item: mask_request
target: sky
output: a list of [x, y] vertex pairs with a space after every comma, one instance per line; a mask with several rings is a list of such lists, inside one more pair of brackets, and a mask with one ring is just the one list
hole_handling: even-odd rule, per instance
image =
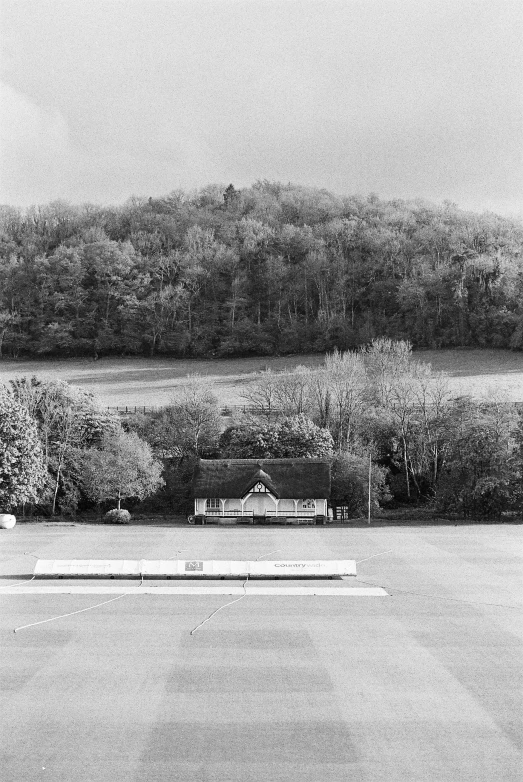
[[191, 190], [216, 182], [245, 188], [260, 179], [320, 187], [339, 194], [377, 194], [383, 198], [449, 200], [466, 209], [495, 211], [509, 216], [523, 216], [523, 36], [523, 3], [519, 0], [90, 0], [0, 0], [0, 203], [25, 206], [61, 199], [75, 203], [120, 204], [131, 196], [161, 196], [180, 188]]

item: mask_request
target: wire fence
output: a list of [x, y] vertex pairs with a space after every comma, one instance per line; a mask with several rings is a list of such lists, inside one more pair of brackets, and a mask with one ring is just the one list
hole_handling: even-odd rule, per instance
[[158, 412], [162, 408], [156, 406], [134, 405], [135, 406], [129, 405], [131, 406], [107, 406], [108, 410], [116, 412], [121, 415], [136, 414], [150, 414]]
[[[272, 410], [245, 405], [230, 405], [219, 408], [220, 415], [226, 417], [231, 417], [242, 414], [262, 415], [275, 414], [277, 411], [273, 409]], [[117, 406], [107, 406], [107, 409], [115, 412], [121, 415], [126, 415], [141, 414], [146, 415], [156, 413], [164, 409], [160, 406], [132, 405], [121, 405]]]
[[224, 416], [232, 416], [240, 414], [250, 414], [259, 416], [274, 415], [278, 414], [280, 412], [274, 408], [257, 407], [245, 405], [230, 405], [220, 408], [220, 414]]
[[[227, 405], [219, 408], [220, 415], [226, 417], [232, 417], [243, 414], [247, 415], [266, 416], [279, 414], [281, 411], [274, 408], [267, 408], [244, 405]], [[146, 415], [156, 413], [162, 410], [163, 406], [131, 405], [109, 406], [106, 409], [114, 411], [121, 415], [142, 414]], [[523, 402], [513, 402], [514, 408], [518, 411], [520, 415], [523, 415]]]

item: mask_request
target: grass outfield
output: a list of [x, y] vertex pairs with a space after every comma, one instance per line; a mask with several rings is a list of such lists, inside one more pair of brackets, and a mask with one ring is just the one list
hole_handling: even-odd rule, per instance
[[[35, 555], [44, 558], [200, 558], [233, 559], [352, 558], [359, 561], [357, 578], [342, 585], [379, 584], [389, 593], [384, 597], [342, 597], [248, 596], [222, 609], [190, 636], [191, 631], [231, 598], [221, 595], [140, 595], [139, 581], [127, 581], [137, 592], [81, 613], [76, 613], [115, 596], [88, 594], [1, 594], [2, 706], [0, 714], [3, 776], [13, 782], [48, 779], [58, 782], [322, 782], [468, 782], [519, 781], [523, 767], [521, 528], [515, 525], [369, 529], [275, 528], [52, 526], [26, 524], [1, 533], [0, 585], [9, 587], [31, 576]], [[14, 628], [66, 614], [71, 615], [12, 633]], [[41, 581], [19, 587], [40, 589]], [[334, 591], [341, 582], [327, 581]]]
[[[294, 368], [299, 365], [317, 366], [323, 362], [323, 354], [297, 356], [204, 360], [181, 360], [166, 358], [105, 358], [98, 360], [0, 361], [0, 384], [16, 377], [36, 375], [56, 379], [62, 379], [96, 393], [110, 406], [160, 406], [168, 403], [179, 384], [192, 372], [205, 376], [222, 404], [242, 404], [241, 392], [254, 373], [270, 367], [275, 371]], [[470, 393], [478, 395], [501, 392], [514, 401], [523, 402], [523, 352], [488, 350], [463, 350], [419, 351], [414, 354], [415, 358], [432, 363], [434, 369], [448, 371], [451, 385], [456, 394]]]

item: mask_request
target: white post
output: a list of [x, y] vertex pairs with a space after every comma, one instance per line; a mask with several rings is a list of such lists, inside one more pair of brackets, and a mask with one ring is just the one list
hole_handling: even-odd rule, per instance
[[372, 466], [371, 453], [369, 453], [369, 462], [368, 485], [368, 524], [371, 525], [371, 476]]

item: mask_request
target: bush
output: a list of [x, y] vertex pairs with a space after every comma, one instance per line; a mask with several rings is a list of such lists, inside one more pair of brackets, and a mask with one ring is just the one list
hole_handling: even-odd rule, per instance
[[131, 517], [130, 511], [123, 509], [113, 509], [104, 514], [104, 519], [106, 523], [123, 524], [129, 524]]

